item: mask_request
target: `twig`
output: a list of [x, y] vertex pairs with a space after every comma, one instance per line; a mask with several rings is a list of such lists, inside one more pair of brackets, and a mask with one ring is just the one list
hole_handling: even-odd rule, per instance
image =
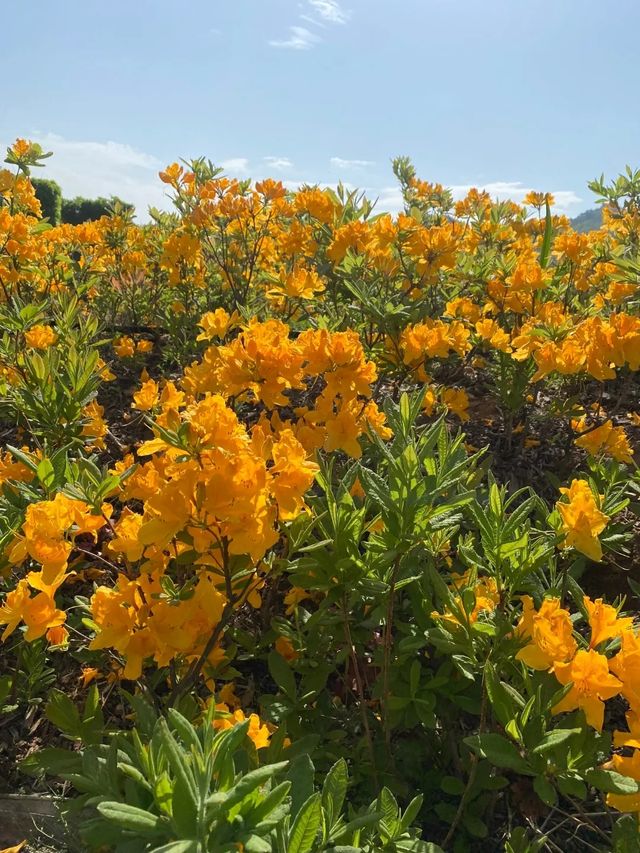
[[375, 758], [375, 753], [366, 709], [362, 679], [358, 664], [355, 648], [353, 642], [349, 624], [346, 597], [343, 600], [344, 630], [345, 636], [353, 666], [363, 725], [369, 750], [372, 767], [372, 771], [375, 787], [378, 792], [380, 789]]

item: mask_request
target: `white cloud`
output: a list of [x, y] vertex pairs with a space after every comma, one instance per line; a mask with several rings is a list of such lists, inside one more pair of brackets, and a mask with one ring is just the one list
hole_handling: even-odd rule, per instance
[[[337, 0], [306, 0], [306, 5], [298, 4], [301, 11], [298, 17], [299, 21], [309, 24], [316, 28], [326, 29], [326, 25], [344, 24], [349, 20], [351, 13], [342, 7]], [[289, 37], [285, 39], [269, 40], [269, 46], [297, 50], [308, 50], [323, 40], [316, 33], [306, 27], [298, 24], [289, 27]]]
[[284, 157], [267, 156], [263, 158], [265, 162], [269, 167], [280, 171], [289, 169], [293, 167], [293, 163], [288, 157]]
[[404, 202], [401, 190], [396, 186], [367, 189], [367, 196], [373, 201], [377, 199], [375, 209], [376, 213], [386, 212], [394, 215], [400, 212], [404, 209]]
[[[508, 181], [494, 181], [475, 187], [479, 190], [488, 192], [491, 197], [500, 200], [508, 199], [520, 203], [528, 193], [532, 191], [532, 187], [527, 187], [520, 182]], [[551, 192], [555, 199], [554, 211], [559, 214], [575, 215], [576, 209], [583, 201], [573, 190], [556, 190]], [[464, 198], [473, 185], [455, 185], [450, 187], [455, 199]]]
[[324, 21], [332, 23], [343, 24], [350, 18], [350, 12], [344, 10], [336, 0], [308, 0], [308, 4], [319, 17]]
[[375, 165], [373, 161], [357, 159], [346, 159], [334, 156], [330, 158], [330, 165], [339, 169], [360, 169], [369, 167]]
[[158, 171], [166, 165], [154, 156], [129, 145], [111, 141], [104, 142], [72, 140], [53, 133], [34, 133], [30, 137], [42, 145], [45, 150], [53, 152], [53, 156], [45, 161], [45, 168], [34, 170], [34, 176], [52, 179], [60, 184], [65, 198], [77, 196], [92, 197], [115, 195], [135, 205], [138, 220], [146, 222], [148, 205], [168, 209], [172, 206], [165, 194], [166, 189], [158, 177]]
[[324, 30], [326, 28], [326, 24], [311, 15], [302, 13], [304, 14], [300, 14], [299, 19], [306, 22], [311, 24], [314, 26]]
[[249, 173], [249, 159], [241, 157], [237, 157], [235, 158], [230, 158], [220, 162], [220, 166], [224, 169], [224, 171], [236, 176], [247, 176]]
[[308, 50], [315, 44], [321, 41], [320, 38], [305, 27], [297, 26], [290, 26], [289, 29], [290, 36], [284, 40], [272, 40], [268, 42], [271, 47], [299, 50]]

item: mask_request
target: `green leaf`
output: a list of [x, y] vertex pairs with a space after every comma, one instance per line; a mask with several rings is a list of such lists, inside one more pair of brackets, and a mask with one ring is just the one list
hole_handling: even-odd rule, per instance
[[587, 787], [582, 780], [571, 776], [558, 776], [556, 780], [557, 782], [558, 788], [563, 795], [573, 797], [583, 801], [587, 796]]
[[571, 737], [582, 732], [582, 729], [576, 728], [571, 729], [556, 729], [546, 733], [542, 740], [532, 749], [532, 753], [536, 754], [543, 753], [554, 748], [563, 743]]
[[386, 786], [381, 789], [379, 800], [379, 804], [382, 814], [381, 824], [385, 827], [391, 837], [393, 837], [398, 824], [399, 809], [398, 804], [392, 792]]
[[198, 842], [193, 840], [182, 840], [180, 841], [174, 841], [164, 845], [152, 849], [149, 853], [198, 853], [200, 848]]
[[537, 776], [533, 782], [533, 788], [540, 799], [547, 805], [551, 807], [555, 806], [558, 801], [557, 793], [552, 783], [545, 776]]
[[169, 794], [171, 798], [171, 813], [174, 826], [179, 836], [188, 837], [193, 834], [193, 829], [198, 819], [198, 801], [200, 796], [199, 791], [196, 799], [184, 777], [168, 780], [169, 793], [164, 786], [159, 787], [156, 793], [156, 801], [158, 808], [162, 808], [165, 802], [164, 798]]
[[269, 654], [268, 661], [269, 670], [272, 677], [276, 683], [288, 698], [295, 700], [296, 696], [296, 683], [294, 673], [283, 657], [273, 649]]
[[494, 668], [491, 663], [487, 662], [484, 671], [485, 685], [489, 699], [497, 720], [504, 726], [514, 717], [515, 713], [514, 704], [511, 697], [498, 678]]
[[315, 793], [302, 805], [291, 830], [287, 853], [309, 853], [312, 849], [321, 827], [322, 815], [321, 793]]
[[380, 812], [370, 812], [365, 814], [357, 816], [347, 823], [344, 828], [335, 834], [333, 840], [337, 842], [348, 838], [356, 831], [365, 827], [375, 824], [383, 818]]
[[250, 819], [254, 825], [258, 825], [273, 816], [272, 814], [278, 808], [288, 795], [291, 787], [291, 782], [286, 780], [272, 789], [257, 806], [253, 808], [250, 814]]
[[341, 813], [347, 789], [348, 781], [348, 771], [346, 761], [341, 757], [332, 767], [326, 777], [323, 785], [322, 794], [322, 807], [327, 817], [328, 828], [331, 829]]
[[640, 836], [638, 832], [638, 823], [636, 815], [624, 814], [619, 816], [614, 827], [612, 839], [613, 843], [613, 853], [640, 853]]
[[96, 685], [92, 684], [89, 689], [83, 710], [81, 726], [82, 732], [81, 734], [83, 742], [89, 744], [93, 743], [97, 744], [102, 741], [104, 726], [104, 718], [100, 702], [100, 695]]
[[470, 834], [477, 838], [486, 838], [488, 834], [488, 827], [480, 818], [468, 812], [463, 813], [462, 822], [464, 826]]
[[52, 462], [47, 458], [43, 458], [37, 466], [37, 475], [39, 480], [46, 489], [49, 490], [54, 486], [56, 478], [55, 471]]
[[464, 793], [465, 785], [461, 778], [448, 775], [442, 777], [440, 784], [441, 791], [453, 796], [460, 796]]
[[545, 229], [541, 248], [540, 259], [540, 265], [542, 269], [546, 269], [548, 265], [550, 257], [553, 232], [553, 226], [549, 202], [548, 199], [545, 203], [546, 208], [545, 219]]
[[69, 697], [65, 695], [62, 691], [55, 689], [51, 691], [49, 700], [45, 709], [45, 715], [62, 733], [74, 739], [80, 738], [81, 734], [81, 723], [80, 714], [78, 709]]
[[30, 754], [19, 763], [20, 770], [30, 775], [37, 775], [43, 772], [56, 776], [78, 772], [81, 768], [81, 760], [78, 752], [60, 748], [49, 747]]
[[190, 808], [197, 813], [200, 798], [195, 779], [192, 771], [188, 763], [188, 755], [178, 744], [169, 729], [166, 720], [161, 718], [157, 724], [161, 742], [172, 770], [177, 779], [181, 783], [183, 794], [190, 799]]
[[476, 754], [491, 761], [495, 766], [512, 770], [529, 775], [533, 775], [530, 766], [520, 754], [515, 745], [499, 734], [489, 733], [468, 737], [463, 740]]
[[246, 797], [265, 784], [273, 776], [287, 767], [288, 761], [275, 764], [263, 766], [247, 773], [228, 791], [215, 793], [207, 799], [207, 805], [213, 805], [226, 814]]
[[640, 783], [632, 778], [613, 771], [600, 768], [596, 768], [588, 771], [585, 775], [586, 781], [594, 787], [601, 791], [606, 793], [625, 794], [635, 794], [640, 792]]
[[169, 721], [180, 737], [185, 745], [194, 749], [198, 752], [202, 750], [196, 730], [189, 720], [174, 708], [169, 708], [167, 714]]
[[122, 828], [144, 836], [156, 835], [162, 830], [163, 822], [161, 818], [144, 810], [125, 803], [108, 801], [98, 804], [97, 809], [104, 818], [116, 824]]
[[315, 770], [312, 762], [308, 754], [304, 753], [299, 755], [291, 761], [289, 769], [285, 777], [291, 781], [291, 817], [295, 818], [303, 804], [311, 797], [314, 791], [314, 782]]
[[402, 816], [400, 827], [400, 832], [406, 832], [412, 825], [421, 809], [424, 798], [422, 794], [419, 794], [409, 803]]

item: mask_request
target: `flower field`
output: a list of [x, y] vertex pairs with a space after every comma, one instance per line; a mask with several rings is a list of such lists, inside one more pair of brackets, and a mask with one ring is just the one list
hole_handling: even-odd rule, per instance
[[529, 193], [522, 206], [473, 190], [459, 202], [442, 185], [423, 182], [405, 157], [393, 162], [405, 210], [392, 218], [359, 192], [228, 179], [207, 160], [171, 164], [159, 176], [173, 202], [172, 213], [152, 210], [149, 224], [135, 224], [128, 209], [81, 225], [49, 225], [29, 179], [46, 155], [38, 145], [18, 139], [0, 176], [0, 790], [50, 792], [59, 797], [69, 850], [174, 853], [362, 851], [640, 851], [640, 478], [636, 461], [640, 437], [640, 172], [589, 185], [604, 209], [601, 229], [577, 234], [545, 193]]

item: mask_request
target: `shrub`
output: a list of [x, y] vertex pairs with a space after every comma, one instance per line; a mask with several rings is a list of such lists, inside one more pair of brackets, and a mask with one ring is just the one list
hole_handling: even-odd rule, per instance
[[230, 181], [205, 159], [168, 167], [159, 177], [171, 188], [175, 209], [137, 227], [125, 210], [78, 227], [44, 227], [28, 175], [44, 156], [39, 147], [17, 140], [0, 175], [0, 419], [5, 442], [0, 457], [0, 623], [3, 627], [0, 711], [12, 741], [54, 737], [50, 722], [75, 744], [32, 759], [75, 787], [78, 808], [91, 808], [95, 840], [121, 853], [133, 851], [274, 850], [430, 850], [417, 836], [437, 839], [448, 851], [637, 850], [640, 803], [640, 644], [633, 573], [639, 554], [640, 172], [590, 185], [604, 203], [601, 229], [578, 235], [547, 194], [531, 191], [522, 206], [473, 190], [457, 202], [445, 187], [420, 181], [406, 157], [394, 164], [406, 207], [398, 216], [377, 215], [364, 195], [344, 188], [289, 191], [280, 181]]
[[104, 216], [111, 215], [116, 205], [120, 205], [123, 210], [133, 214], [134, 206], [121, 200], [113, 195], [109, 198], [100, 197], [93, 199], [78, 197], [62, 200], [62, 222], [75, 225], [97, 220]]
[[54, 226], [59, 225], [62, 220], [62, 192], [60, 187], [55, 181], [44, 179], [33, 179], [32, 182], [35, 190], [36, 196], [40, 202], [42, 211], [42, 217], [48, 219], [49, 223]]

